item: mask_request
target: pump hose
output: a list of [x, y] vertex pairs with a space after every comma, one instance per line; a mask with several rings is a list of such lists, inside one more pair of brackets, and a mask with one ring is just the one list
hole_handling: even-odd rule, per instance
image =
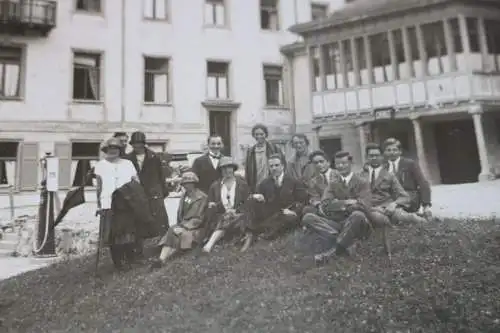
[[37, 244], [38, 237], [35, 238], [34, 243], [33, 250], [34, 254], [38, 254], [45, 246], [48, 238], [50, 227], [49, 219], [50, 215], [50, 199], [51, 193], [47, 192], [46, 214], [45, 219], [46, 217], [45, 224], [45, 231], [44, 238], [39, 248], [37, 248]]

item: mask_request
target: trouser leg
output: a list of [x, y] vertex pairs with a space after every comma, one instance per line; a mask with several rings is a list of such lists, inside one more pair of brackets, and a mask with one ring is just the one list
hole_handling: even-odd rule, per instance
[[425, 223], [426, 219], [422, 217], [421, 217], [415, 213], [410, 213], [400, 208], [399, 208], [394, 211], [394, 212], [391, 218], [394, 223], [400, 222], [404, 224], [412, 224]]
[[334, 238], [338, 234], [340, 229], [341, 229], [341, 225], [324, 217], [319, 216], [311, 213], [308, 213], [303, 216], [302, 221], [303, 224], [311, 229], [317, 233], [321, 236], [327, 238]]
[[113, 263], [116, 268], [121, 268], [123, 265], [123, 245], [119, 244], [114, 244], [110, 245], [110, 250], [111, 258]]
[[341, 231], [337, 238], [337, 252], [342, 252], [346, 251], [349, 247], [353, 245], [356, 240], [361, 238], [367, 235], [369, 231], [369, 225], [366, 217], [364, 213], [356, 211], [351, 214], [344, 223]]

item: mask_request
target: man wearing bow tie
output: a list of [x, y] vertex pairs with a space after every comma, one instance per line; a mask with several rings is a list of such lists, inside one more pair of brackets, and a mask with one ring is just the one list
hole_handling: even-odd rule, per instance
[[193, 172], [197, 175], [199, 179], [198, 188], [207, 194], [209, 189], [213, 182], [221, 177], [220, 171], [218, 167], [220, 158], [223, 156], [221, 152], [223, 148], [223, 142], [221, 136], [217, 135], [211, 135], [207, 140], [208, 148], [208, 152], [202, 156], [199, 157], [194, 160], [192, 167]]

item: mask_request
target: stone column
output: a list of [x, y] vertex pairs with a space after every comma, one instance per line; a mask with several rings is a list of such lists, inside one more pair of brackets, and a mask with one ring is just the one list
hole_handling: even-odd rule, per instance
[[422, 64], [423, 68], [423, 76], [428, 75], [428, 65], [427, 52], [425, 46], [425, 42], [422, 29], [420, 25], [416, 25], [415, 28], [417, 40], [419, 56], [420, 56], [420, 60]]
[[482, 69], [485, 70], [489, 70], [494, 69], [494, 66], [491, 66], [489, 59], [488, 52], [489, 52], [488, 48], [488, 44], [485, 24], [485, 20], [482, 18], [478, 18], [478, 31], [480, 44], [480, 48], [482, 57]]
[[415, 143], [418, 161], [421, 169], [423, 173], [427, 180], [430, 180], [430, 173], [424, 146], [424, 142], [422, 129], [419, 115], [415, 114], [411, 114], [410, 119], [412, 123], [414, 131]]
[[469, 112], [472, 116], [475, 132], [478, 149], [478, 153], [480, 161], [481, 167], [481, 171], [478, 177], [478, 181], [487, 181], [493, 179], [493, 175], [491, 173], [489, 160], [486, 143], [483, 125], [482, 121], [482, 117], [483, 111], [481, 105], [474, 105], [469, 108]]
[[402, 38], [404, 50], [405, 60], [409, 70], [410, 76], [411, 77], [415, 76], [414, 70], [412, 53], [418, 51], [416, 50], [411, 50], [411, 45], [409, 39], [408, 32], [408, 28], [403, 26], [402, 31]]
[[352, 54], [353, 68], [355, 75], [355, 86], [360, 86], [361, 84], [360, 70], [359, 63], [358, 54], [359, 52], [356, 43], [356, 39], [351, 37], [350, 41], [351, 49]]
[[367, 143], [366, 132], [367, 130], [366, 123], [360, 121], [355, 123], [355, 125], [358, 129], [359, 133], [359, 138], [361, 153], [361, 162], [363, 166], [366, 162], [366, 156], [365, 151]]
[[446, 44], [447, 56], [450, 62], [451, 71], [456, 71], [457, 69], [456, 57], [455, 53], [453, 37], [453, 33], [451, 30], [450, 23], [449, 19], [444, 19], [443, 22], [444, 26], [444, 30], [445, 40]]

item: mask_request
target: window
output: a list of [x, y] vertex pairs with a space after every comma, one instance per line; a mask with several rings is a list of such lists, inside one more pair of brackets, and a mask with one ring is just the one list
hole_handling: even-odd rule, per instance
[[445, 72], [449, 72], [450, 70], [447, 54], [445, 38], [443, 21], [435, 22], [436, 23], [425, 24], [421, 26], [427, 58], [427, 73], [432, 76], [441, 74]]
[[463, 47], [462, 42], [461, 33], [458, 20], [457, 18], [454, 18], [449, 20], [450, 29], [452, 33], [454, 50], [455, 53], [463, 53]]
[[93, 186], [92, 179], [87, 177], [87, 176], [97, 161], [99, 161], [100, 142], [73, 142], [71, 146], [72, 151], [71, 154], [72, 163], [71, 164], [71, 178], [72, 186]]
[[169, 89], [169, 60], [166, 58], [162, 58], [144, 57], [144, 102], [159, 104], [165, 104], [170, 102]]
[[473, 53], [480, 53], [479, 31], [478, 23], [479, 23], [477, 18], [466, 18], [466, 23], [468, 34], [470, 46], [470, 52]]
[[229, 64], [225, 62], [213, 62], [209, 61], [207, 64], [207, 88], [208, 98], [213, 99], [229, 99], [229, 84], [228, 80], [229, 72]]
[[371, 53], [372, 60], [373, 72], [374, 83], [381, 83], [390, 81], [394, 80], [394, 77], [392, 69], [390, 54], [388, 38], [388, 33], [378, 33], [380, 34], [373, 35], [369, 37]]
[[311, 3], [311, 19], [314, 20], [318, 20], [324, 18], [326, 18], [328, 14], [328, 5], [324, 4], [319, 4]]
[[0, 184], [5, 185], [10, 185], [15, 186], [16, 182], [16, 171], [18, 151], [19, 142], [10, 142], [4, 141], [6, 142], [0, 142]]
[[76, 9], [78, 10], [97, 13], [101, 11], [101, 0], [76, 0]]
[[360, 37], [355, 39], [356, 50], [358, 62], [359, 70], [360, 81], [361, 85], [365, 85], [370, 83], [370, 77], [369, 72], [367, 67], [365, 42], [363, 37]]
[[148, 19], [157, 20], [166, 20], [168, 11], [167, 10], [168, 0], [143, 0], [144, 2], [144, 18]]
[[283, 81], [282, 77], [283, 71], [281, 66], [276, 66], [264, 65], [263, 68], [264, 81], [265, 85], [266, 99], [266, 106], [284, 106], [283, 97]]
[[396, 79], [407, 79], [411, 77], [411, 68], [408, 68], [406, 61], [404, 46], [403, 39], [402, 30], [395, 30], [391, 32], [392, 36], [392, 39], [394, 46], [396, 58], [396, 74], [395, 72]]
[[485, 28], [487, 39], [488, 55], [490, 59], [490, 68], [496, 71], [500, 71], [500, 21], [485, 20]]
[[101, 55], [97, 54], [75, 52], [74, 54], [73, 65], [73, 100], [92, 100], [96, 101], [100, 100], [101, 72]]
[[333, 90], [337, 89], [344, 88], [344, 79], [343, 77], [340, 59], [340, 47], [338, 42], [322, 47], [322, 56], [324, 60], [326, 80], [326, 90]]
[[344, 54], [344, 69], [343, 74], [346, 79], [347, 83], [346, 81], [348, 87], [353, 87], [355, 84], [355, 76], [353, 62], [353, 56], [352, 51], [351, 44], [350, 40], [345, 40], [341, 42], [342, 44], [342, 50]]
[[205, 0], [205, 24], [213, 26], [225, 26], [226, 22], [226, 16], [225, 5], [224, 0]]
[[22, 48], [6, 47], [0, 46], [0, 98], [13, 98], [20, 97], [21, 79]]
[[279, 30], [279, 17], [278, 4], [278, 0], [260, 0], [260, 9], [261, 29], [267, 30], [271, 30], [275, 31]]
[[417, 77], [421, 77], [425, 74], [423, 65], [422, 65], [417, 34], [417, 27], [408, 27], [407, 32], [409, 41], [411, 58], [413, 67], [413, 74]]
[[311, 64], [313, 71], [313, 91], [318, 92], [318, 91], [322, 91], [323, 87], [322, 84], [322, 80], [320, 70], [320, 51], [319, 47], [315, 47], [311, 48]]

